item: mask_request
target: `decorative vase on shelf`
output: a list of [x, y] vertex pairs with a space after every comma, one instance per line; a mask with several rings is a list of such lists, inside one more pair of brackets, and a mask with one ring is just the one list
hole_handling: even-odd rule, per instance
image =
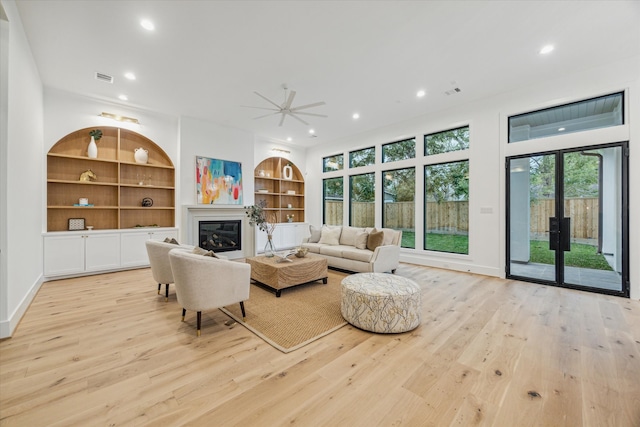
[[276, 250], [273, 243], [272, 236], [271, 234], [267, 234], [267, 242], [264, 249], [264, 256], [269, 258], [274, 257]]
[[283, 169], [283, 175], [284, 179], [289, 180], [291, 180], [293, 176], [293, 171], [291, 166], [290, 165], [286, 165]]
[[89, 158], [97, 158], [98, 153], [97, 144], [96, 144], [94, 136], [91, 136], [91, 139], [87, 149], [87, 154]]
[[136, 148], [134, 151], [134, 158], [136, 162], [137, 163], [142, 164], [146, 164], [148, 161], [148, 150], [141, 148]]

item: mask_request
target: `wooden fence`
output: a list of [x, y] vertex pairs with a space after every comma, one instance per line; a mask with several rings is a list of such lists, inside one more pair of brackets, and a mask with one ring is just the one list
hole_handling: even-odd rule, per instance
[[[468, 232], [469, 216], [468, 201], [457, 202], [427, 203], [427, 223], [430, 231]], [[589, 239], [598, 238], [598, 198], [570, 198], [565, 200], [565, 216], [571, 217], [571, 237]], [[384, 203], [386, 227], [409, 230], [415, 228], [415, 211], [413, 202]], [[532, 202], [530, 206], [530, 233], [538, 235], [545, 235], [548, 231], [548, 218], [554, 216], [555, 203], [553, 199], [539, 199]], [[373, 202], [353, 202], [352, 207], [354, 220], [352, 225], [357, 227], [373, 226], [374, 222], [375, 210]], [[339, 201], [326, 201], [326, 224], [342, 224], [343, 202]]]

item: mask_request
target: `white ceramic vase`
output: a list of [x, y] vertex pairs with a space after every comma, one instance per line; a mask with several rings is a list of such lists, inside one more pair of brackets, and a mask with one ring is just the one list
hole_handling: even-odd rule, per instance
[[87, 149], [87, 154], [89, 158], [97, 158], [98, 153], [97, 144], [96, 144], [94, 136], [91, 136], [91, 139]]
[[136, 148], [134, 151], [134, 158], [136, 162], [137, 163], [142, 164], [146, 164], [148, 161], [148, 150], [141, 148]]
[[293, 171], [291, 166], [287, 165], [283, 167], [283, 173], [284, 179], [289, 180], [291, 180], [293, 176]]

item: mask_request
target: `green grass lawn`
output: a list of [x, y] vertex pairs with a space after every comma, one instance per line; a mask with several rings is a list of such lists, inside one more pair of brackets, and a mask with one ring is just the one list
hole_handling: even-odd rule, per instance
[[[603, 255], [596, 254], [596, 248], [590, 245], [575, 243], [571, 243], [571, 251], [565, 253], [565, 265], [567, 266], [611, 271], [612, 270]], [[439, 251], [464, 254], [468, 253], [468, 236], [427, 233], [425, 237], [428, 250], [435, 250]], [[532, 240], [530, 243], [530, 262], [534, 263], [551, 264], [555, 263], [554, 252], [548, 249], [548, 241], [540, 241]], [[411, 231], [403, 231], [401, 246], [407, 248], [415, 248], [415, 233]]]
[[[610, 271], [612, 270], [603, 255], [596, 253], [597, 248], [593, 246], [584, 244], [571, 243], [571, 251], [565, 252], [565, 266], [585, 268]], [[549, 245], [549, 241], [538, 241], [532, 240], [530, 243], [530, 262], [534, 263], [551, 264], [555, 264], [555, 252], [548, 249]]]

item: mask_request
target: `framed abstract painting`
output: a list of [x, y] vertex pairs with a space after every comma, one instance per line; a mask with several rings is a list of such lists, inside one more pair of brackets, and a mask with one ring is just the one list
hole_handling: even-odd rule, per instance
[[237, 162], [196, 156], [196, 186], [197, 204], [220, 205], [243, 205], [242, 184], [242, 170], [241, 163]]

